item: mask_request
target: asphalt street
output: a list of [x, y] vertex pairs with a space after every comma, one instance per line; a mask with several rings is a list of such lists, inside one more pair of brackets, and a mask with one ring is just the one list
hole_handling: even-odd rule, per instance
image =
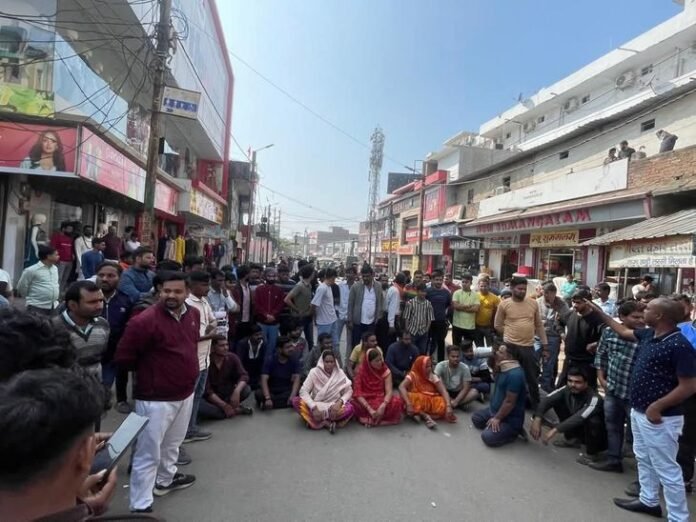
[[[181, 471], [195, 474], [198, 480], [192, 487], [155, 500], [155, 513], [169, 521], [221, 522], [226, 521], [391, 521], [402, 520], [435, 521], [468, 520], [507, 521], [565, 520], [570, 521], [629, 521], [642, 519], [613, 507], [612, 496], [623, 496], [623, 489], [634, 475], [633, 461], [628, 461], [631, 468], [622, 475], [597, 472], [574, 462], [579, 450], [563, 449], [523, 441], [495, 450], [484, 447], [477, 430], [471, 425], [469, 413], [461, 413], [457, 424], [440, 424], [434, 432], [407, 419], [399, 426], [367, 429], [353, 422], [332, 437], [326, 430], [316, 432], [306, 429], [294, 411], [282, 410], [205, 424], [215, 434], [211, 440], [185, 445], [194, 462]], [[129, 505], [125, 465], [119, 471], [120, 479], [111, 512], [126, 511]], [[106, 423], [107, 428], [116, 424], [121, 416], [111, 412]], [[690, 499], [690, 509], [696, 514], [696, 500]]]

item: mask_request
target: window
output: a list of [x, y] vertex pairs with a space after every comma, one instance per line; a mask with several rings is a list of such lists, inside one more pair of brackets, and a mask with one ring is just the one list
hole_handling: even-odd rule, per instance
[[647, 66], [642, 68], [641, 71], [641, 76], [645, 76], [652, 73], [653, 71], [653, 65], [651, 64]]
[[590, 94], [587, 94], [581, 99], [581, 103], [584, 104], [588, 103], [590, 100]]
[[567, 159], [569, 156], [569, 151], [567, 150], [559, 153], [559, 159]]
[[473, 188], [469, 188], [467, 192], [467, 204], [472, 204], [474, 201], [474, 190]]
[[502, 178], [502, 186], [508, 188], [510, 188], [511, 184], [511, 177], [509, 176], [507, 176]]
[[645, 121], [641, 123], [641, 132], [645, 132], [655, 128], [655, 119], [651, 119]]
[[495, 149], [498, 150], [503, 150], [504, 146], [502, 143], [496, 143], [495, 145]]
[[537, 118], [537, 123], [543, 123], [545, 120], [545, 116], [541, 116]]
[[510, 139], [511, 137], [511, 132], [507, 132], [509, 133], [506, 133], [505, 138], [506, 139]]

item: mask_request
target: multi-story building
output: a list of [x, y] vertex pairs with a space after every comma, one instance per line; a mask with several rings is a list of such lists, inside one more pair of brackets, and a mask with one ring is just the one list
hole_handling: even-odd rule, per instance
[[[0, 19], [0, 191], [1, 258], [3, 267], [17, 277], [31, 250], [32, 228], [48, 236], [65, 221], [79, 227], [90, 225], [99, 233], [113, 225], [121, 235], [127, 226], [140, 227], [145, 191], [145, 169], [152, 98], [155, 49], [154, 29], [158, 20], [158, 3], [137, 1], [7, 0], [2, 9], [13, 16]], [[179, 90], [168, 94], [187, 97], [186, 103], [164, 103], [167, 112], [176, 106], [193, 118], [164, 113], [161, 134], [160, 162], [155, 193], [156, 237], [141, 240], [159, 246], [165, 237], [184, 236], [197, 240], [197, 252], [209, 251], [212, 244], [220, 244], [227, 260], [234, 249], [225, 215], [228, 199], [228, 163], [234, 78], [214, 0], [193, 3], [174, 0], [171, 23], [174, 35], [165, 85]], [[228, 220], [236, 218], [234, 213], [227, 213]]]
[[316, 257], [342, 258], [348, 255], [354, 255], [345, 251], [354, 250], [360, 235], [352, 233], [347, 229], [342, 227], [333, 226], [327, 231], [312, 231], [308, 233], [308, 245], [309, 255]]
[[[523, 100], [481, 126], [477, 138], [489, 152], [477, 152], [486, 164], [465, 163], [462, 150], [448, 151], [448, 147], [427, 157], [437, 170], [448, 171], [447, 202], [464, 206], [463, 223], [448, 230], [453, 264], [475, 270], [486, 268], [496, 277], [504, 278], [519, 270], [541, 280], [570, 273], [589, 284], [617, 274], [605, 248], [600, 245], [582, 245], [587, 240], [649, 217], [692, 205], [695, 188], [696, 98], [696, 1], [686, 0], [683, 12], [653, 28], [552, 85]], [[636, 151], [631, 158], [605, 162], [610, 148], [618, 147], [624, 139]], [[661, 142], [655, 134], [660, 128], [679, 137], [674, 151], [660, 153]], [[630, 271], [633, 278], [643, 271], [672, 270], [654, 265]], [[462, 249], [451, 249], [451, 241], [461, 241]]]

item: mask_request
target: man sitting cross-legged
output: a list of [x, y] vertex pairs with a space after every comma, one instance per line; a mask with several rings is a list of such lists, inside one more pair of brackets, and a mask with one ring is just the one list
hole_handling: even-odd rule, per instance
[[276, 353], [269, 355], [264, 364], [261, 374], [261, 388], [255, 392], [256, 404], [263, 410], [286, 408], [292, 406], [292, 399], [298, 395], [300, 380], [300, 375], [299, 361], [293, 357], [293, 347], [288, 337], [282, 336], [277, 339]]
[[237, 355], [228, 351], [228, 342], [226, 338], [213, 340], [210, 365], [205, 390], [199, 408], [199, 414], [200, 418], [217, 419], [223, 419], [233, 417], [239, 414], [249, 414], [254, 413], [252, 409], [241, 404], [251, 393], [251, 389], [248, 383], [248, 375]]

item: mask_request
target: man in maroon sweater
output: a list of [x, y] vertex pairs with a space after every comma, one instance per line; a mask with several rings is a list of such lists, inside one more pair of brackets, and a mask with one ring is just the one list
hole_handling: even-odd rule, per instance
[[265, 283], [256, 287], [253, 300], [254, 304], [254, 315], [263, 332], [264, 337], [264, 341], [268, 348], [267, 354], [271, 355], [275, 353], [276, 346], [279, 330], [279, 317], [285, 306], [285, 293], [277, 284], [277, 274], [275, 269], [267, 269], [265, 272]]
[[162, 284], [158, 302], [130, 320], [118, 345], [114, 360], [120, 367], [135, 371], [135, 413], [148, 418], [149, 422], [138, 438], [133, 457], [130, 481], [130, 508], [132, 512], [152, 512], [153, 495], [163, 496], [175, 490], [192, 486], [195, 476], [178, 473], [176, 465], [180, 447], [185, 437], [192, 409], [194, 389], [199, 373], [197, 349], [200, 319], [198, 310], [185, 304], [188, 290], [185, 274], [176, 272], [161, 274]]
[[60, 259], [58, 266], [59, 278], [59, 285], [61, 294], [63, 294], [67, 288], [73, 265], [73, 239], [72, 235], [73, 229], [72, 225], [62, 222], [60, 231], [53, 234], [51, 238], [51, 244], [58, 252]]

